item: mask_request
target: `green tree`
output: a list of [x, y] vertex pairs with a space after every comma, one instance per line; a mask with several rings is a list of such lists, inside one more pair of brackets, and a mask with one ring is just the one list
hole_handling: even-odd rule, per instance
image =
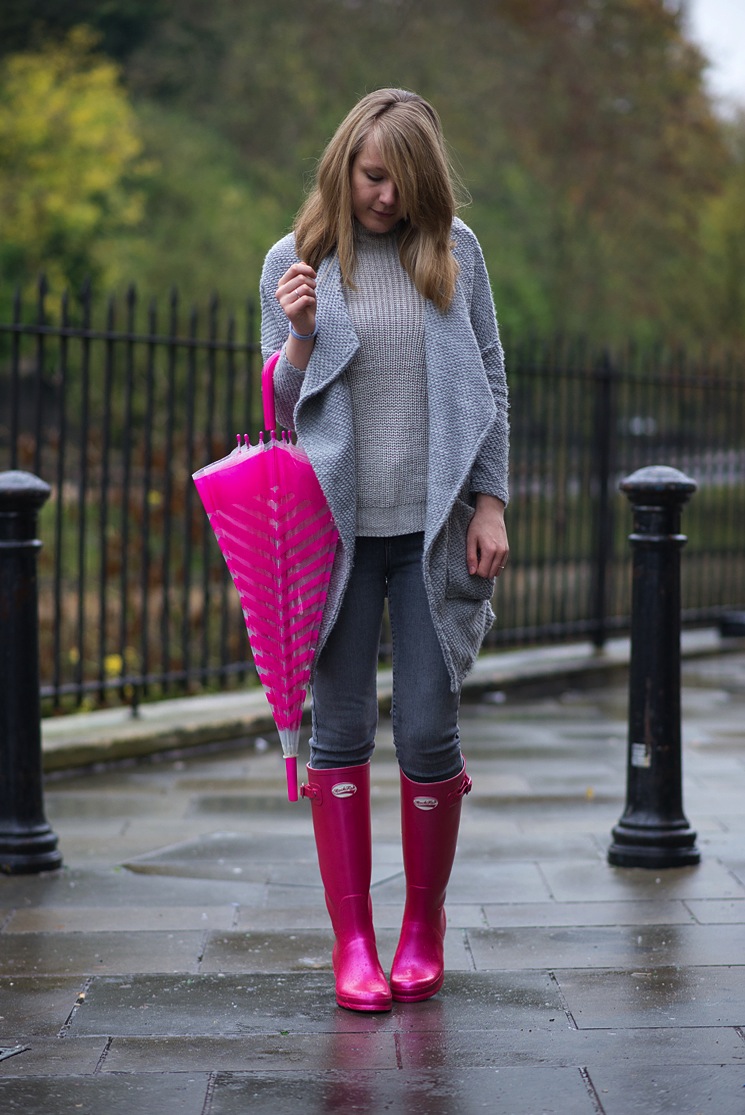
[[9, 55], [0, 63], [0, 204], [3, 214], [3, 235], [0, 244], [0, 268], [5, 279], [26, 284], [43, 268], [56, 288], [70, 282], [77, 285], [93, 266], [93, 246], [108, 230], [136, 225], [142, 218], [142, 198], [132, 181], [144, 170], [135, 116], [119, 78], [118, 66], [95, 52], [91, 31], [78, 27], [61, 43], [49, 44], [38, 52]]
[[64, 4], [56, 0], [3, 0], [0, 10], [0, 55], [38, 50], [48, 43], [63, 41], [73, 27], [87, 25], [98, 33], [103, 51], [112, 58], [123, 59], [152, 33], [153, 28], [163, 13], [162, 0], [65, 0]]
[[218, 132], [197, 121], [184, 112], [151, 102], [138, 105], [138, 126], [146, 154], [151, 152], [157, 166], [141, 187], [143, 219], [132, 229], [115, 228], [98, 239], [92, 252], [112, 285], [123, 288], [135, 280], [142, 296], [157, 296], [160, 303], [171, 287], [176, 286], [184, 302], [205, 303], [214, 291], [235, 310], [255, 296], [264, 255], [278, 235], [292, 224], [293, 208], [282, 209], [272, 193], [255, 187], [244, 159], [234, 145]]
[[[211, 285], [253, 292], [264, 248], [288, 228], [319, 153], [343, 114], [367, 90], [389, 84], [417, 89], [437, 106], [473, 204], [464, 214], [483, 242], [502, 322], [513, 331], [584, 333], [603, 340], [642, 338], [685, 340], [736, 320], [740, 264], [732, 237], [738, 212], [737, 159], [726, 143], [701, 78], [705, 60], [685, 36], [680, 0], [422, 0], [307, 0], [300, 6], [285, 0], [158, 0], [149, 19], [118, 48], [105, 38], [103, 46], [124, 58], [124, 75], [137, 115], [144, 156], [155, 168], [141, 193], [144, 220], [105, 220], [86, 254], [115, 275], [162, 287], [175, 280], [193, 296]], [[48, 0], [11, 1], [0, 15], [0, 33], [16, 15], [16, 41], [26, 44], [46, 34], [55, 39], [73, 14], [102, 29], [106, 20], [133, 27], [144, 0], [73, 0], [63, 7]], [[111, 191], [111, 214], [124, 211], [116, 198], [127, 197], [128, 168]]]
[[726, 134], [731, 161], [723, 190], [711, 201], [704, 218], [704, 241], [707, 252], [707, 308], [718, 337], [726, 341], [745, 340], [745, 108], [726, 124]]
[[528, 6], [509, 0], [502, 9], [521, 35], [516, 49], [521, 65], [511, 74], [501, 102], [508, 116], [516, 160], [542, 192], [547, 211], [538, 221], [543, 230], [537, 263], [555, 329], [587, 332], [609, 339], [631, 335], [672, 335], [702, 325], [696, 312], [700, 294], [695, 277], [701, 262], [700, 219], [708, 201], [719, 190], [726, 163], [720, 129], [702, 85], [703, 57], [683, 36], [680, 12], [659, 0], [545, 0]]
[[685, 38], [679, 6], [662, 0], [464, 0], [409, 0], [405, 5], [384, 0], [307, 0], [300, 8], [283, 0], [253, 0], [249, 6], [202, 0], [164, 0], [164, 16], [151, 38], [129, 59], [127, 71], [135, 93], [178, 108], [226, 136], [240, 151], [258, 189], [275, 199], [283, 213], [300, 200], [301, 180], [344, 112], [366, 90], [389, 83], [415, 88], [436, 103], [474, 199], [471, 220], [483, 240], [503, 319], [523, 330], [584, 332], [602, 336], [667, 336], [700, 327], [701, 214], [720, 187], [726, 163], [720, 129], [702, 85], [703, 57]]

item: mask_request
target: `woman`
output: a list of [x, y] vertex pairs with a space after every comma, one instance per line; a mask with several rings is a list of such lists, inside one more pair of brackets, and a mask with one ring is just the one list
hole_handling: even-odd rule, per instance
[[[431, 105], [413, 93], [383, 88], [364, 97], [343, 121], [320, 160], [315, 187], [296, 218], [295, 229], [269, 251], [262, 275], [262, 346], [265, 357], [282, 350], [274, 377], [278, 420], [296, 431], [327, 497], [340, 537], [321, 628], [312, 684], [313, 718], [308, 784], [320, 870], [336, 940], [333, 957], [337, 1003], [351, 1010], [380, 1011], [435, 995], [443, 983], [444, 900], [455, 852], [463, 796], [472, 788], [460, 750], [458, 711], [461, 684], [494, 617], [488, 601], [509, 554], [503, 513], [507, 502], [507, 394], [501, 345], [483, 256], [473, 233], [459, 219], [439, 118]], [[402, 930], [388, 982], [378, 959], [370, 899], [371, 853], [369, 769], [377, 724], [376, 678], [381, 620], [387, 596], [393, 649], [392, 729], [400, 771], [406, 899]]]

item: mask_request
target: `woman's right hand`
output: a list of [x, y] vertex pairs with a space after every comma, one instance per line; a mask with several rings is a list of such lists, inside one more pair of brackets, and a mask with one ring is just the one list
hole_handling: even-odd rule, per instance
[[300, 262], [292, 265], [279, 280], [276, 297], [295, 332], [305, 336], [314, 333], [316, 325], [316, 272], [307, 264]]

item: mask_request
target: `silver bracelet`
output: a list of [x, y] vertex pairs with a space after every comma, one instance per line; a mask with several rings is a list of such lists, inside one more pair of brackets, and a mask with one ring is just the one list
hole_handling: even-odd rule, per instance
[[289, 331], [291, 336], [300, 341], [306, 341], [314, 338], [318, 332], [318, 323], [317, 320], [313, 332], [304, 335], [295, 331], [291, 322], [289, 325]]

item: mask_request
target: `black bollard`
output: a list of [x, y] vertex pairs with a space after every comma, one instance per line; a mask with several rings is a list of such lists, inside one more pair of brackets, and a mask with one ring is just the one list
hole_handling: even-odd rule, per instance
[[62, 862], [57, 839], [44, 815], [39, 683], [37, 558], [41, 543], [37, 538], [37, 512], [50, 496], [51, 487], [31, 473], [14, 470], [0, 473], [0, 872], [8, 874], [30, 874], [59, 868]]
[[612, 865], [655, 869], [693, 865], [701, 861], [695, 837], [683, 812], [680, 685], [680, 552], [687, 539], [680, 532], [681, 509], [696, 489], [696, 482], [677, 470], [666, 466], [652, 466], [635, 471], [619, 485], [633, 506], [633, 532], [630, 536], [633, 563], [627, 781], [626, 809], [614, 830], [608, 858]]

